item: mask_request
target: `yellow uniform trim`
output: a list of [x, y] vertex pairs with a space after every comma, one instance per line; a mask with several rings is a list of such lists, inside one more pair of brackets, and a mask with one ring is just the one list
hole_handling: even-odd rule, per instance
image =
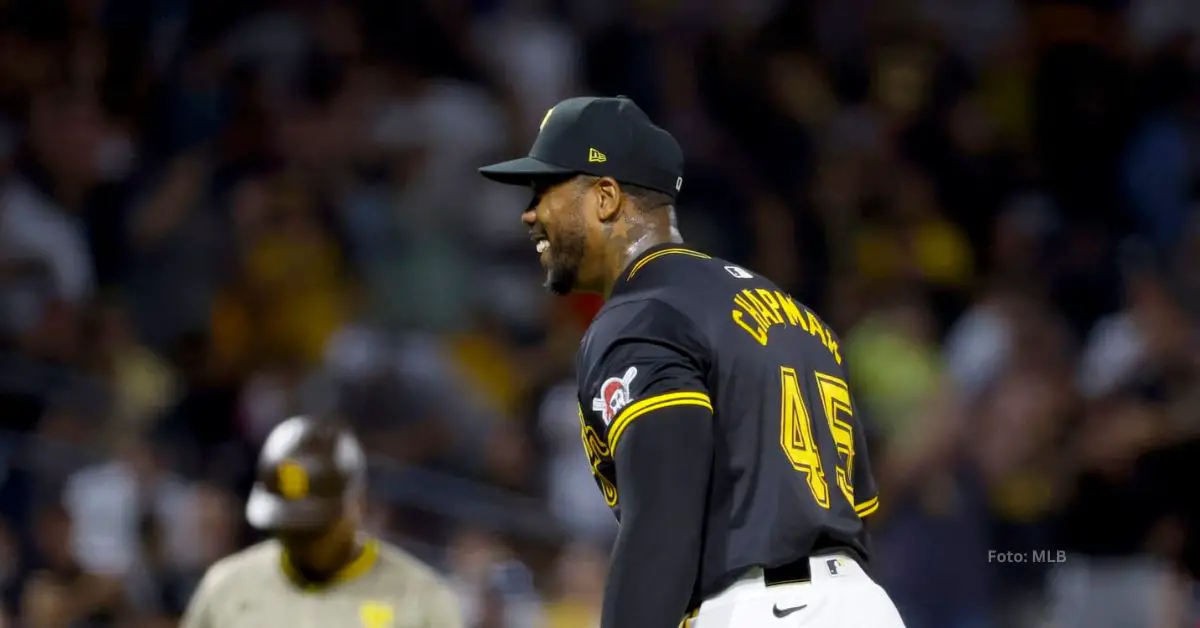
[[700, 392], [673, 392], [659, 395], [642, 400], [632, 404], [623, 409], [613, 421], [609, 427], [607, 439], [609, 444], [610, 455], [615, 456], [616, 446], [621, 436], [630, 423], [642, 415], [662, 408], [687, 405], [700, 406], [712, 411], [711, 401], [707, 394]]
[[879, 507], [879, 498], [877, 496], [860, 503], [855, 506], [855, 510], [859, 517], [862, 518], [874, 513]]
[[693, 624], [693, 620], [698, 616], [699, 610], [699, 606], [686, 614], [679, 624], [678, 628], [687, 628]]
[[643, 267], [651, 261], [663, 256], [674, 254], [686, 255], [702, 259], [711, 259], [711, 257], [705, 254], [682, 248], [667, 248], [653, 253], [637, 261], [630, 270], [627, 276], [627, 280], [632, 279], [635, 274]]
[[292, 565], [286, 553], [281, 554], [281, 568], [285, 576], [295, 585], [305, 591], [318, 591], [339, 584], [355, 580], [366, 574], [377, 562], [379, 555], [379, 545], [377, 540], [369, 539], [364, 545], [360, 553], [349, 563], [343, 567], [325, 582], [315, 583], [306, 581]]

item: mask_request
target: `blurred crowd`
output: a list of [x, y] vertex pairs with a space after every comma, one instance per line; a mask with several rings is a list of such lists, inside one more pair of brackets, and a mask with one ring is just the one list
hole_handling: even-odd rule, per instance
[[1189, 477], [1200, 476], [1200, 80], [1200, 4], [1184, 0], [0, 0], [0, 627], [171, 627], [207, 565], [254, 540], [240, 516], [257, 449], [269, 428], [293, 412], [333, 413], [354, 424], [373, 457], [370, 526], [451, 576], [474, 627], [594, 627], [614, 525], [580, 449], [572, 364], [579, 336], [599, 304], [593, 297], [546, 297], [533, 249], [518, 218], [528, 193], [481, 181], [476, 166], [525, 152], [546, 109], [565, 96], [627, 94], [680, 139], [689, 162], [678, 218], [692, 245], [759, 270], [825, 315], [842, 336], [884, 500], [874, 522], [877, 574], [914, 628], [1161, 627], [1194, 626], [1200, 511]]

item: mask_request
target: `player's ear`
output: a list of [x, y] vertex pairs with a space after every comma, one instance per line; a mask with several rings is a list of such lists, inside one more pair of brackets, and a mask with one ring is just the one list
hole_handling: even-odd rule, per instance
[[593, 183], [593, 191], [595, 198], [597, 217], [604, 224], [617, 218], [621, 195], [620, 185], [610, 177], [600, 177]]

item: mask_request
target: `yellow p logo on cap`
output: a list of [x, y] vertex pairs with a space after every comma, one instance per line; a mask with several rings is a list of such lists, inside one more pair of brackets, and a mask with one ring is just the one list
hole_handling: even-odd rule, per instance
[[306, 470], [297, 461], [287, 460], [280, 463], [277, 468], [280, 494], [286, 499], [291, 500], [301, 499], [307, 496], [309, 492], [309, 479]]

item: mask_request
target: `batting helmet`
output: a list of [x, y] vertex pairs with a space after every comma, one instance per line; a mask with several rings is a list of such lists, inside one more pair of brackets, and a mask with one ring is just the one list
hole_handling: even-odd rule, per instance
[[259, 457], [256, 480], [246, 506], [246, 519], [256, 529], [275, 531], [297, 531], [322, 529], [337, 521], [345, 512], [347, 504], [360, 497], [365, 488], [366, 462], [359, 442], [350, 431], [333, 423], [304, 416], [296, 416], [288, 419], [274, 428], [267, 438]]

